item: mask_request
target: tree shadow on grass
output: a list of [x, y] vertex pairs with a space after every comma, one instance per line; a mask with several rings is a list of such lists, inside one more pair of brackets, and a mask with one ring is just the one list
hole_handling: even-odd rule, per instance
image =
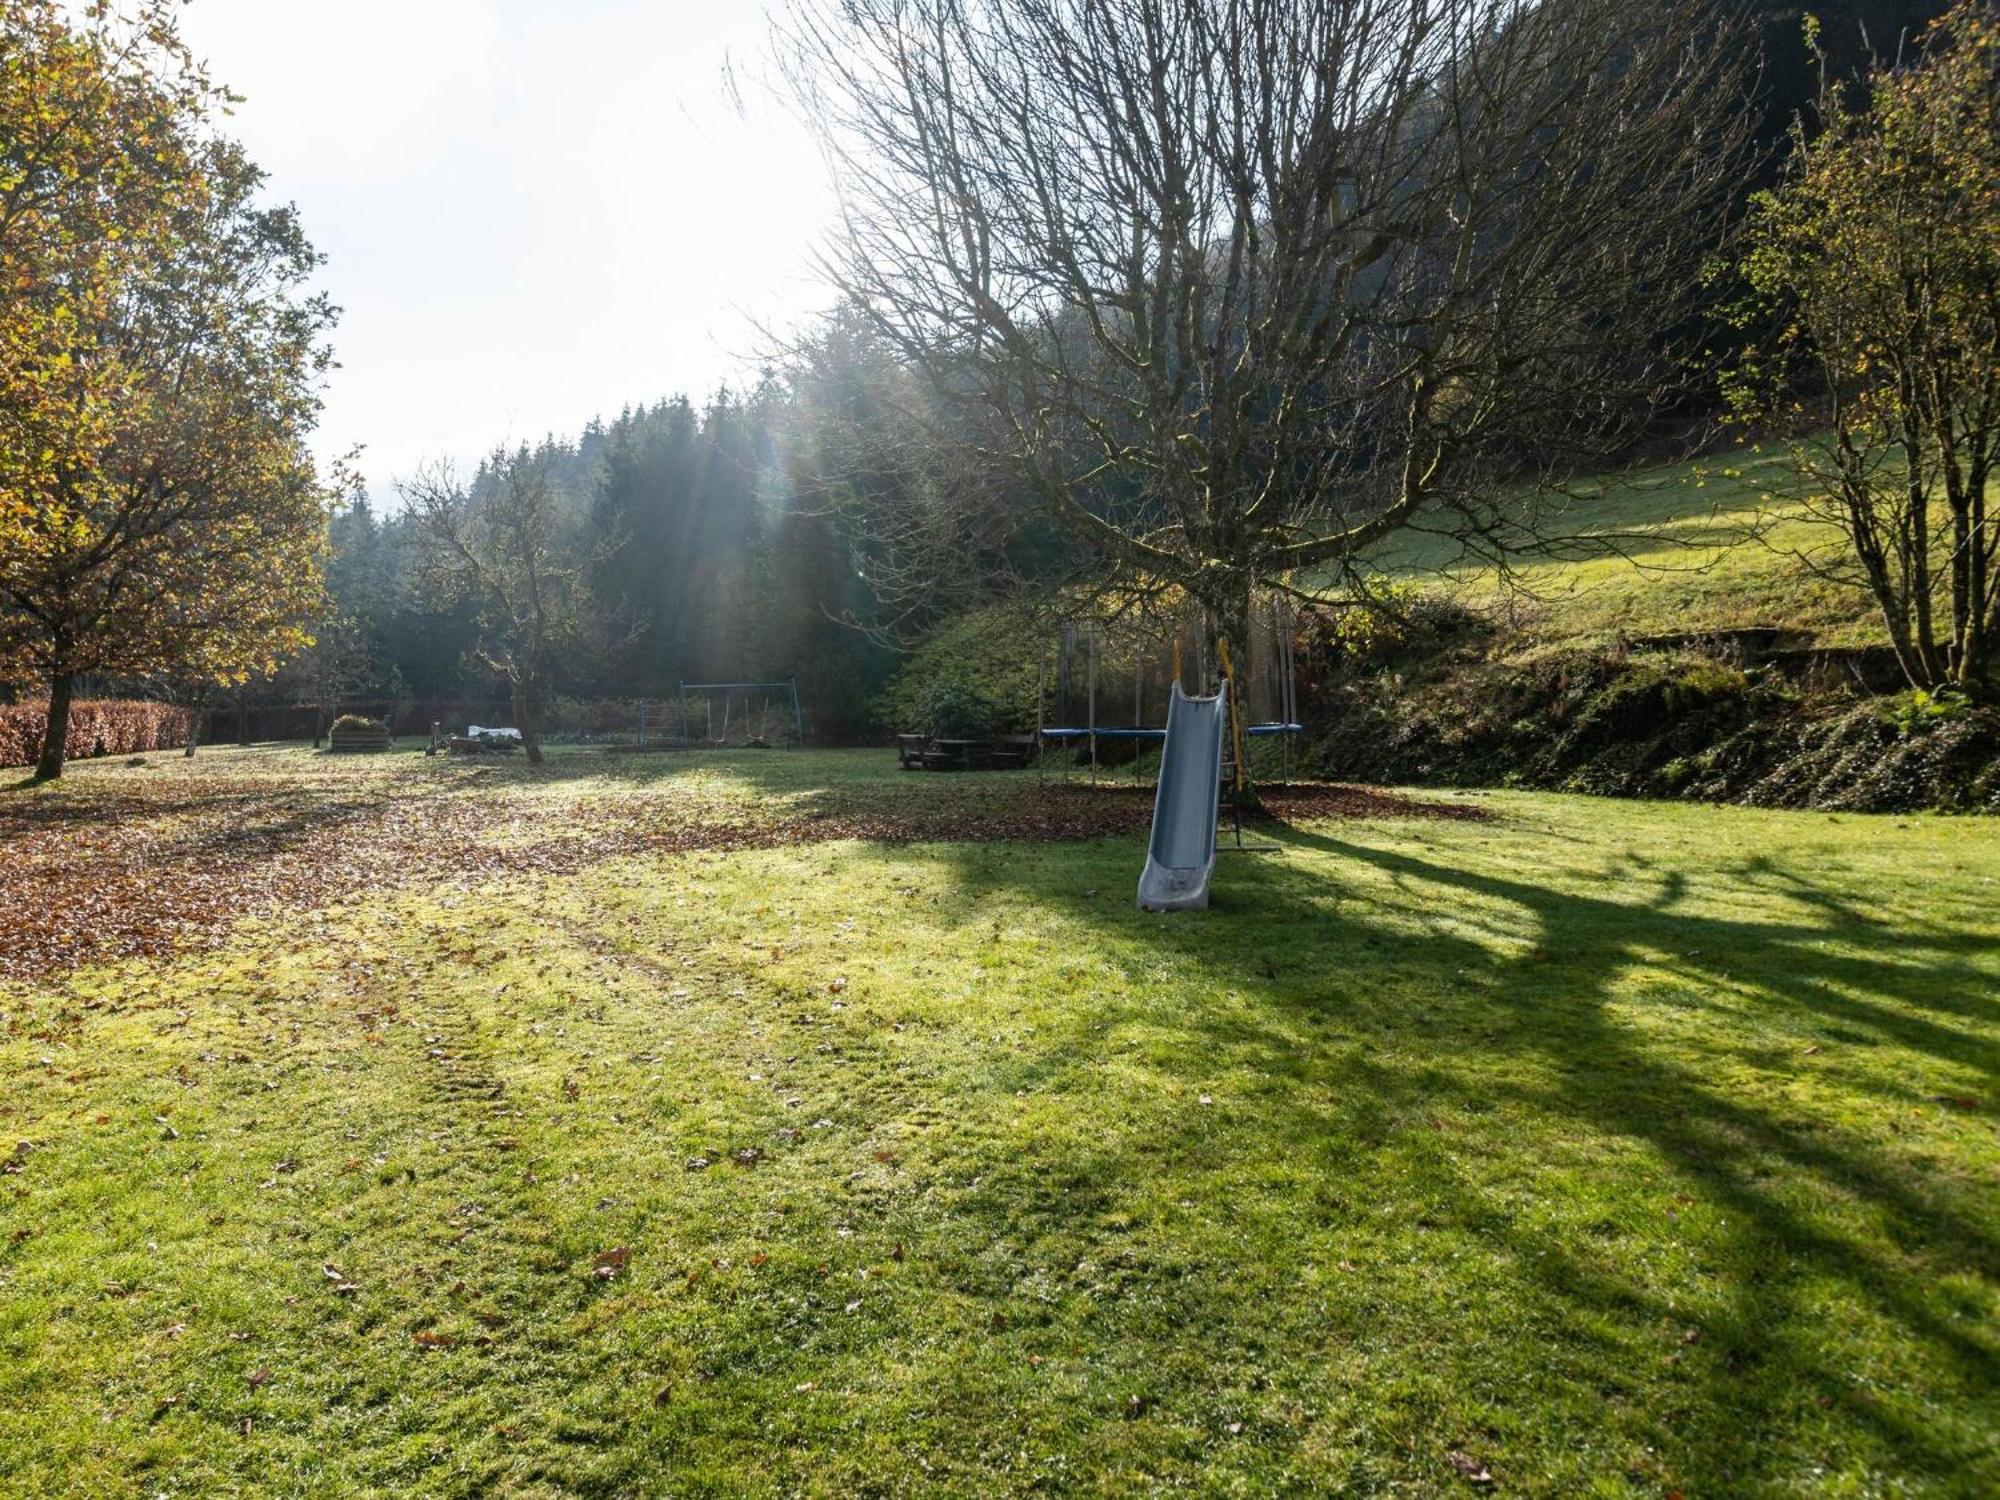
[[[1454, 856], [1291, 828], [1282, 842], [1388, 879], [1397, 907], [1282, 860], [1227, 865], [1227, 906], [1204, 915], [1156, 918], [1085, 906], [1108, 940], [1159, 954], [1252, 1002], [1219, 1015], [1188, 1004], [1170, 1021], [1143, 1003], [1045, 1041], [1042, 1077], [1016, 1066], [1004, 1084], [1029, 1090], [1086, 1060], [1109, 1061], [1108, 1038], [1121, 1024], [1174, 1029], [1156, 1067], [1190, 1089], [1228, 1063], [1278, 1081], [1265, 1098], [1267, 1138], [1242, 1143], [1249, 1155], [1310, 1162], [1324, 1182], [1339, 1183], [1381, 1149], [1403, 1151], [1437, 1220], [1497, 1244], [1533, 1326], [1551, 1320], [1598, 1351], [1587, 1375], [1612, 1393], [1654, 1380], [1621, 1373], [1637, 1348], [1674, 1363], [1674, 1389], [1687, 1399], [1666, 1423], [1670, 1473], [1704, 1487], [1797, 1482], [1828, 1432], [1872, 1435], [1872, 1450], [1845, 1457], [1952, 1484], [1993, 1460], [1975, 1414], [2000, 1398], [2000, 1351], [1981, 1304], [2000, 1256], [1991, 1207], [1963, 1177], [1923, 1175], [1921, 1149], [1900, 1153], [1896, 1120], [1857, 1126], [1837, 1095], [1869, 1088], [1883, 1110], [1991, 1110], [2000, 943], [1937, 921], [1888, 928], [1839, 893], [1767, 856], [1723, 873], [1769, 899], [1770, 917], [1729, 917], [1694, 909], [1683, 872], [1636, 860], [1596, 892], [1513, 878]], [[1685, 1348], [1659, 1348], [1660, 1332], [1689, 1317], [1642, 1269], [1595, 1242], [1621, 1243], [1630, 1227], [1535, 1222], [1494, 1190], [1509, 1174], [1423, 1145], [1422, 1116], [1439, 1108], [1532, 1123], [1547, 1140], [1571, 1143], [1594, 1182], [1638, 1170], [1684, 1188], [1685, 1203], [1714, 1217], [1721, 1260], [1702, 1279], [1727, 1305]], [[967, 921], [1011, 882], [1007, 860], [950, 849]], [[1800, 1061], [1806, 1042], [1824, 1034], [1912, 1055], [1914, 1069]], [[1640, 967], [1673, 975], [1672, 1010], [1650, 1017], [1620, 979]], [[1876, 1390], [1851, 1367], [1856, 1336], [1909, 1376], [1912, 1388]], [[1517, 940], [1485, 943], [1467, 935], [1465, 909], [1504, 914]], [[1980, 1099], [1932, 1096], [1900, 1075], [1977, 1079]], [[1303, 950], [1318, 976], [1303, 980], [1274, 966], [1270, 947], [1282, 939]], [[1301, 1035], [1329, 1017], [1353, 1047], [1301, 1045]], [[1788, 1065], [1767, 1089], [1742, 1088], [1743, 1067], [1771, 1067]], [[1137, 1179], [1164, 1160], [1155, 1142], [1122, 1168]], [[1652, 886], [1639, 900], [1616, 893], [1638, 881]], [[1827, 1093], [1809, 1085], [1828, 1066]]]

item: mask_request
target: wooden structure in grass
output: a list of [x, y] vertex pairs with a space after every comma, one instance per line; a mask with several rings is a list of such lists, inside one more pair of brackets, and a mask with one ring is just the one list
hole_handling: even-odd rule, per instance
[[390, 728], [382, 721], [357, 715], [343, 715], [334, 721], [329, 733], [329, 750], [335, 753], [380, 752], [389, 750], [393, 744]]
[[898, 734], [897, 738], [900, 766], [905, 770], [959, 770], [1022, 769], [1033, 760], [1036, 744], [1034, 735], [1014, 734], [985, 738], [957, 738], [918, 734]]

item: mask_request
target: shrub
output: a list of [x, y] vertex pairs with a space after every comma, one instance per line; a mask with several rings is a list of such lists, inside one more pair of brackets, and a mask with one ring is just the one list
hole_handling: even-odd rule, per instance
[[1311, 671], [1325, 665], [1370, 670], [1430, 655], [1451, 646], [1485, 638], [1493, 633], [1489, 617], [1440, 591], [1379, 579], [1368, 582], [1368, 602], [1345, 608], [1309, 609], [1300, 613], [1297, 650]]
[[883, 691], [875, 712], [896, 730], [969, 738], [1031, 729], [1035, 721], [1035, 697], [1043, 644], [1035, 629], [1014, 614], [996, 609], [976, 611], [946, 623], [905, 660]]
[[994, 732], [995, 706], [964, 673], [954, 672], [926, 681], [916, 694], [916, 708], [920, 731], [936, 737], [974, 739], [988, 737]]
[[1947, 723], [1962, 717], [1975, 706], [1969, 696], [1952, 688], [1940, 688], [1935, 693], [1917, 689], [1892, 696], [1881, 705], [1881, 717], [1905, 738], [1924, 731], [1940, 723]]
[[[186, 743], [193, 718], [189, 710], [181, 706], [145, 700], [85, 700], [72, 703], [69, 717], [66, 752], [70, 760], [174, 748]], [[46, 700], [0, 706], [0, 767], [31, 766], [40, 756], [48, 709]]]
[[[1610, 680], [1589, 693], [1571, 718], [1566, 750], [1581, 750], [1634, 742], [1665, 733], [1696, 714], [1727, 719], [1747, 703], [1753, 688], [1745, 674], [1734, 667], [1699, 659], [1634, 659], [1609, 661]], [[1583, 673], [1593, 679], [1605, 669], [1591, 670], [1586, 666]]]
[[387, 733], [387, 724], [382, 720], [359, 714], [343, 714], [334, 720], [330, 727], [332, 732], [337, 733], [344, 731], [365, 731], [371, 733]]
[[1768, 672], [1749, 673], [1701, 656], [1673, 653], [1639, 654], [1578, 648], [1496, 659], [1445, 659], [1417, 677], [1380, 673], [1348, 679], [1310, 715], [1316, 731], [1307, 762], [1336, 777], [1467, 785], [1496, 784], [1608, 795], [1669, 796], [1786, 807], [1888, 812], [1925, 808], [2000, 812], [2000, 710], [1954, 694], [1906, 694], [1858, 702], [1841, 693], [1814, 695]]
[[636, 732], [643, 714], [653, 735], [657, 737], [668, 733], [673, 723], [671, 716], [679, 706], [672, 701], [623, 698], [582, 699], [566, 696], [557, 696], [545, 716], [545, 732], [559, 735], [592, 736]]

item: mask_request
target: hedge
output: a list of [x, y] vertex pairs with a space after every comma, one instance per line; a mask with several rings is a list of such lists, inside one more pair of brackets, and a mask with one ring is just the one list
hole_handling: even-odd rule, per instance
[[[192, 716], [186, 707], [144, 700], [86, 700], [73, 702], [70, 710], [66, 752], [69, 759], [128, 754], [178, 747], [186, 743]], [[0, 705], [0, 767], [28, 766], [38, 761], [46, 728], [47, 700]]]

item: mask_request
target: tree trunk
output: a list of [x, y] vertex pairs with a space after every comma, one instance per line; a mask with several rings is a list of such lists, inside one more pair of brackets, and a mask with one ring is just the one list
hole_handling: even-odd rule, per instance
[[207, 692], [200, 692], [194, 699], [191, 712], [190, 728], [184, 751], [184, 758], [189, 759], [195, 758], [205, 724], [207, 708]]
[[[1228, 718], [1225, 724], [1225, 758], [1236, 763], [1236, 778], [1230, 794], [1238, 810], [1260, 806], [1247, 758], [1247, 742], [1238, 731], [1242, 722], [1243, 677], [1249, 658], [1253, 595], [1248, 569], [1240, 568], [1209, 580], [1211, 586], [1198, 595], [1204, 611], [1209, 648], [1217, 677], [1225, 675], [1221, 645], [1226, 642], [1229, 661]], [[1203, 692], [1212, 685], [1203, 683]]]
[[512, 708], [516, 726], [520, 731], [525, 755], [529, 764], [539, 766], [544, 762], [540, 739], [540, 727], [541, 695], [538, 675], [528, 674], [513, 681], [511, 685]]
[[52, 781], [61, 777], [65, 765], [68, 725], [73, 695], [74, 677], [68, 673], [60, 673], [51, 678], [47, 721], [43, 746], [34, 774], [35, 781]]
[[[1235, 671], [1241, 672], [1248, 651], [1252, 608], [1252, 591], [1246, 573], [1234, 573], [1226, 578], [1207, 580], [1209, 586], [1196, 593], [1203, 610], [1208, 650], [1213, 672], [1219, 677], [1222, 671], [1218, 643], [1226, 641]], [[1232, 696], [1240, 692], [1240, 684], [1231, 683]], [[1207, 692], [1214, 684], [1204, 682], [1199, 689]]]
[[1989, 537], [1985, 498], [1988, 467], [1981, 447], [1971, 461], [1966, 482], [1969, 538], [1966, 581], [1968, 623], [1963, 675], [1968, 689], [1982, 693], [1987, 685], [1996, 625], [2000, 625], [2000, 611], [1988, 618], [1987, 600], [1993, 545]]

